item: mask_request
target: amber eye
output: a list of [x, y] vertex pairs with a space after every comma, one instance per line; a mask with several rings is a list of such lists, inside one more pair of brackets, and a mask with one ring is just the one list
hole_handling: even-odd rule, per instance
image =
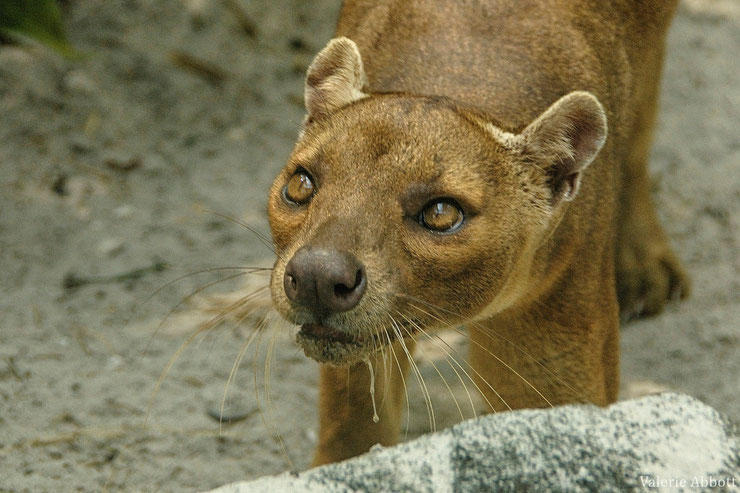
[[444, 233], [450, 233], [456, 231], [462, 225], [464, 218], [463, 212], [455, 202], [447, 199], [431, 201], [420, 213], [419, 222], [424, 226], [432, 231]]
[[315, 192], [315, 187], [311, 178], [305, 171], [297, 171], [290, 179], [287, 184], [283, 189], [284, 198], [288, 201], [295, 204], [305, 204], [310, 200]]

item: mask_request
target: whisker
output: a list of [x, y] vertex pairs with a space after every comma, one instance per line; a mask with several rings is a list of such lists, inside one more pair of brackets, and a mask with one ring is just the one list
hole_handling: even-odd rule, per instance
[[272, 253], [279, 257], [280, 256], [273, 247], [271, 239], [265, 235], [255, 228], [243, 221], [219, 212], [210, 210], [206, 210], [206, 212], [219, 216], [243, 227], [254, 234]]
[[[460, 415], [460, 419], [464, 420], [465, 418], [457, 400], [452, 390], [444, 377], [432, 360], [427, 354], [421, 346], [417, 344], [417, 346], [422, 353], [427, 359], [434, 369], [440, 378], [450, 394]], [[412, 340], [417, 341], [410, 330], [402, 328]], [[396, 313], [404, 318], [408, 321], [410, 320], [400, 312], [396, 311]], [[417, 328], [421, 331], [422, 330], [419, 326], [415, 324]]]
[[[503, 340], [519, 351], [547, 372], [551, 376], [559, 382], [566, 386], [578, 396], [583, 398], [583, 396], [530, 354], [508, 339], [483, 326], [476, 322], [469, 322], [470, 324], [483, 331], [485, 335]], [[479, 343], [469, 338], [469, 340], [485, 351], [503, 365], [535, 391], [549, 406], [554, 407], [552, 403], [524, 377], [518, 372], [496, 355]], [[423, 300], [404, 294], [397, 295], [402, 296], [427, 305], [434, 309], [447, 312], [456, 315], [455, 313], [435, 306]], [[439, 318], [435, 317], [441, 322], [446, 324], [448, 323]], [[461, 331], [456, 332], [463, 334]], [[588, 402], [587, 398], [584, 402]]]
[[291, 469], [294, 467], [293, 463], [288, 454], [283, 442], [282, 438], [275, 428], [267, 418], [264, 413], [262, 407], [259, 395], [258, 375], [257, 366], [258, 354], [261, 344], [261, 340], [263, 331], [260, 331], [257, 340], [257, 344], [254, 349], [253, 368], [253, 383], [257, 407], [264, 427], [269, 430], [273, 437], [276, 438], [281, 447], [281, 449]]
[[261, 343], [262, 331], [259, 331], [259, 335], [257, 337], [257, 345], [255, 346], [252, 364], [253, 368], [253, 383], [255, 395], [255, 400], [257, 405], [258, 411], [261, 417], [264, 426], [268, 429], [270, 429], [267, 423], [260, 403], [259, 390], [257, 379], [257, 360], [259, 349]]
[[[483, 326], [477, 322], [473, 322], [473, 324], [476, 328], [480, 329], [489, 337], [495, 337], [509, 344], [522, 354], [524, 355], [550, 375], [554, 380], [563, 385], [582, 401], [582, 403], [591, 403], [591, 401], [548, 368], [536, 358], [517, 344], [505, 337], [497, 333], [491, 329]], [[415, 299], [418, 301], [424, 303], [423, 300]], [[428, 306], [433, 307], [433, 305], [426, 303]]]
[[275, 342], [278, 332], [278, 327], [274, 324], [273, 333], [268, 346], [268, 350], [265, 361], [264, 382], [268, 413], [273, 423], [272, 430], [280, 445], [282, 453], [292, 469], [293, 463], [289, 455], [283, 439], [275, 424], [274, 410], [272, 404], [271, 389], [270, 380], [272, 356], [274, 350]]
[[540, 249], [555, 233], [560, 224], [565, 217], [565, 209], [563, 209], [560, 214], [556, 221], [550, 229], [550, 230], [546, 236], [542, 238], [538, 245], [531, 251], [536, 251]]
[[[545, 397], [540, 390], [536, 388], [533, 384], [510, 365], [490, 350], [479, 343], [468, 338], [470, 341], [478, 346], [504, 366], [527, 385], [529, 387], [551, 407], [555, 407], [550, 400]], [[513, 410], [511, 408], [500, 395], [498, 397], [502, 400], [509, 410]], [[455, 328], [451, 328], [457, 333], [461, 335], [465, 335], [465, 333]]]
[[206, 323], [199, 326], [181, 345], [170, 358], [168, 362], [163, 369], [150, 397], [144, 422], [145, 427], [148, 420], [154, 400], [164, 380], [172, 367], [179, 356], [192, 342], [198, 335], [211, 329], [221, 323], [232, 311], [241, 307], [250, 301], [249, 294], [228, 307], [218, 315], [214, 317]]
[[162, 371], [149, 399], [149, 403], [148, 403], [144, 421], [144, 427], [146, 427], [155, 398], [167, 374], [179, 356], [190, 343], [200, 334], [206, 329], [199, 328], [186, 339], [172, 356]]
[[349, 393], [350, 387], [350, 374], [351, 370], [349, 364], [347, 367], [347, 378], [346, 385], [347, 393], [346, 397], [347, 399], [346, 403], [349, 408], [350, 405], [350, 391]]
[[[245, 295], [224, 309], [217, 315], [204, 324], [200, 324], [207, 330], [210, 330], [218, 326], [226, 320], [232, 313], [236, 312], [246, 306], [251, 302], [263, 295], [264, 295], [269, 286], [262, 286]], [[248, 310], [245, 314], [245, 318], [252, 312]], [[237, 323], [232, 326], [232, 330], [240, 324]]]
[[[449, 349], [457, 354], [457, 353], [446, 341], [436, 334], [433, 335], [444, 345], [441, 345], [432, 338], [432, 334], [430, 334], [418, 324], [404, 315], [403, 316], [411, 323], [432, 343], [437, 347], [442, 350], [445, 356], [445, 360], [456, 375], [463, 387], [466, 393], [471, 406], [473, 417], [477, 417], [477, 412], [471, 395], [463, 379], [460, 374], [452, 363], [454, 362], [462, 370], [484, 399], [488, 402], [486, 397], [476, 383], [465, 370], [455, 357], [452, 356], [449, 351], [445, 350], [446, 345]], [[461, 419], [465, 419], [464, 418], [461, 413]]]
[[[237, 312], [249, 304], [246, 302], [242, 303], [247, 297], [249, 302], [256, 301], [260, 298], [266, 295], [269, 295], [269, 285], [259, 287], [247, 294], [238, 300], [239, 306], [233, 308], [228, 307], [223, 311], [227, 314], [218, 322], [220, 323], [226, 320], [232, 313]], [[247, 310], [242, 318], [241, 316], [231, 327], [228, 332], [234, 331], [248, 316], [252, 314], [254, 310]], [[210, 355], [213, 351], [218, 339], [223, 332], [221, 332], [214, 337], [206, 355]]]
[[[508, 410], [512, 410], [511, 406], [506, 401], [494, 387], [489, 383], [487, 379], [480, 374], [474, 367], [469, 365], [470, 368], [494, 394], [504, 405]], [[491, 410], [495, 413], [497, 412], [495, 408], [482, 390], [462, 366], [458, 363], [457, 363], [479, 392], [488, 405]], [[448, 324], [443, 320], [430, 314], [409, 302], [409, 306], [410, 306], [419, 310], [431, 317], [446, 325]], [[458, 330], [451, 325], [448, 325], [448, 328], [465, 337], [469, 337], [463, 332]], [[444, 344], [457, 354], [457, 352], [442, 339], [438, 336], [437, 336]]]
[[[170, 316], [189, 300], [198, 294], [209, 288], [221, 283], [252, 273], [249, 269], [248, 271], [230, 275], [225, 278], [217, 280], [200, 287], [193, 291], [183, 298], [173, 307], [169, 310], [157, 326], [147, 342], [141, 356], [143, 358], [148, 350], [152, 342]], [[209, 272], [209, 269], [195, 273], [186, 275], [174, 280], [158, 289], [152, 296], [173, 283], [190, 276], [201, 273]], [[148, 302], [153, 297], [149, 297], [144, 303]], [[143, 305], [143, 304], [137, 307], [137, 311]]]
[[422, 390], [430, 421], [430, 428], [432, 432], [436, 431], [436, 420], [434, 415], [433, 404], [429, 392], [422, 375], [418, 367], [406, 345], [398, 323], [391, 315], [391, 320], [393, 329], [404, 351], [409, 359], [410, 366], [418, 381]]
[[[242, 360], [252, 342], [260, 331], [264, 330], [265, 323], [269, 310], [259, 320], [252, 332], [242, 345], [232, 366], [224, 388], [220, 410], [220, 416], [223, 416], [226, 401], [229, 387], [234, 380]], [[249, 313], [245, 313], [234, 325], [239, 325], [245, 319], [248, 317]], [[219, 423], [219, 435], [222, 431], [222, 421], [220, 418]]]
[[410, 422], [410, 408], [408, 390], [407, 385], [405, 379], [404, 372], [400, 364], [400, 362], [393, 346], [390, 335], [388, 332], [387, 328], [383, 327], [383, 331], [385, 334], [388, 341], [388, 345], [392, 356], [395, 360], [401, 379], [404, 391], [405, 396], [406, 412], [406, 421], [404, 441], [408, 438], [408, 433]]
[[268, 113], [255, 113], [251, 115], [251, 119], [255, 119], [263, 117], [267, 117], [273, 119], [275, 119], [288, 122], [299, 128], [301, 127], [301, 123], [294, 120], [283, 115]]
[[215, 267], [205, 268], [201, 270], [183, 275], [162, 285], [153, 292], [144, 300], [136, 306], [132, 312], [125, 320], [122, 325], [122, 327], [126, 327], [141, 308], [151, 301], [153, 298], [166, 288], [184, 279], [200, 274], [228, 270], [248, 270], [243, 274], [248, 274], [254, 272], [264, 270], [272, 270], [272, 268], [244, 266], [235, 266], [233, 267]]
[[[495, 413], [497, 412], [485, 394], [475, 381], [463, 366], [442, 347], [438, 346], [450, 357], [451, 361], [455, 363], [468, 379], [475, 387], [478, 390], [479, 394], [493, 411]], [[482, 382], [486, 384], [491, 390], [502, 402], [510, 411], [512, 409], [503, 398], [488, 381], [488, 380], [479, 373], [476, 369], [471, 366], [468, 367], [480, 378]], [[437, 335], [438, 340], [456, 354], [458, 354], [456, 350], [449, 345], [446, 341]], [[471, 406], [475, 407], [471, 398]], [[463, 384], [467, 393], [467, 388], [463, 382]], [[471, 395], [468, 393], [469, 399]]]
[[272, 354], [274, 350], [275, 341], [277, 334], [277, 327], [273, 325], [273, 332], [268, 345], [268, 349], [265, 360], [265, 364], [263, 376], [263, 387], [265, 392], [268, 409], [268, 413], [271, 409], [271, 405], [272, 403], [271, 398], [270, 373], [271, 369], [270, 366], [271, 362]]

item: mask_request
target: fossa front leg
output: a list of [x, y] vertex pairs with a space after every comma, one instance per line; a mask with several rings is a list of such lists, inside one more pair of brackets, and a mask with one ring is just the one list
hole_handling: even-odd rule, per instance
[[[365, 453], [376, 443], [386, 446], [398, 443], [405, 401], [404, 379], [409, 367], [409, 360], [400, 344], [396, 341], [393, 345], [394, 357], [389, 346], [369, 358], [371, 365], [361, 362], [348, 367], [337, 367], [326, 365], [320, 366], [319, 399], [319, 434], [317, 447], [312, 463], [312, 467], [337, 462]], [[409, 353], [413, 352], [414, 342], [404, 341]], [[370, 391], [373, 383], [374, 395]], [[373, 372], [371, 377], [370, 366]]]

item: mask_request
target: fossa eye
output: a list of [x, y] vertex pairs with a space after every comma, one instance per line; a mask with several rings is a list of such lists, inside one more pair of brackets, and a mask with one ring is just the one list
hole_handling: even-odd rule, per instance
[[313, 196], [316, 190], [316, 188], [310, 175], [303, 170], [298, 170], [290, 179], [287, 184], [283, 189], [283, 195], [285, 200], [289, 203], [303, 205], [309, 202]]
[[460, 207], [453, 201], [449, 199], [438, 199], [427, 204], [421, 212], [419, 216], [419, 221], [421, 225], [432, 231], [442, 233], [451, 233], [456, 231], [462, 226], [464, 219], [464, 214]]

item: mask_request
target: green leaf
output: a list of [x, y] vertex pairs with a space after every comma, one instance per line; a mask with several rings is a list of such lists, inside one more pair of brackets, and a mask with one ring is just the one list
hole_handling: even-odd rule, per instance
[[0, 33], [12, 37], [16, 35], [27, 36], [51, 47], [67, 57], [74, 57], [79, 56], [66, 39], [61, 20], [61, 15], [55, 0], [0, 0]]

